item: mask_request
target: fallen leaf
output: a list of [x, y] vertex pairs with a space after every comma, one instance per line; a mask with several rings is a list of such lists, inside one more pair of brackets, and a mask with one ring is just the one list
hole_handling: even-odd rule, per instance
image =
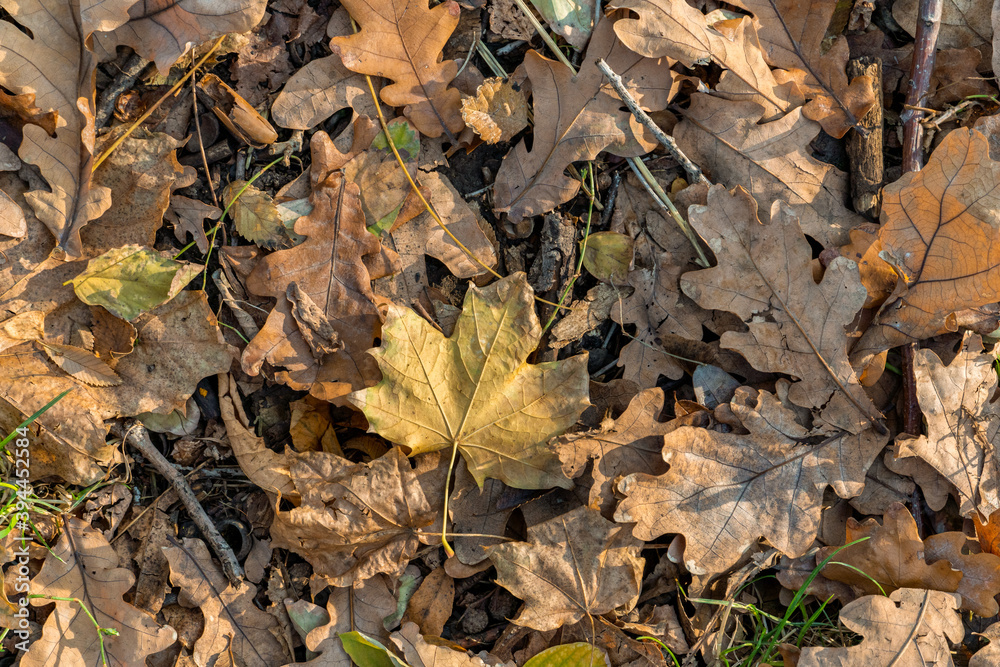
[[961, 618], [957, 611], [958, 596], [951, 593], [903, 588], [888, 596], [866, 596], [844, 607], [839, 614], [840, 622], [850, 630], [864, 636], [865, 640], [857, 646], [827, 648], [803, 647], [797, 667], [830, 667], [846, 665], [887, 665], [893, 662], [898, 665], [933, 665], [943, 667], [952, 664], [949, 642], [960, 642], [964, 635]]
[[352, 36], [334, 37], [331, 41], [331, 50], [340, 57], [345, 67], [351, 71], [390, 79], [393, 83], [381, 89], [380, 96], [387, 105], [404, 108], [404, 115], [411, 120], [420, 132], [429, 137], [438, 137], [445, 134], [453, 139], [465, 125], [460, 115], [461, 93], [449, 85], [458, 73], [458, 62], [440, 61], [442, 49], [459, 22], [460, 7], [452, 0], [448, 0], [430, 9], [426, 0], [406, 0], [402, 3], [383, 2], [378, 6], [359, 0], [346, 0], [343, 4], [360, 26], [360, 32]]
[[626, 18], [615, 22], [615, 32], [624, 44], [636, 53], [653, 58], [665, 57], [676, 60], [689, 67], [711, 60], [724, 69], [717, 88], [722, 97], [755, 102], [763, 106], [766, 120], [772, 120], [800, 105], [803, 98], [795, 82], [778, 82], [765, 61], [757, 31], [759, 27], [748, 17], [717, 11], [705, 15], [682, 0], [623, 0], [612, 5], [615, 9], [624, 8], [636, 13], [638, 18]]
[[[491, 535], [503, 536], [509, 518], [514, 508], [503, 508], [498, 506], [508, 488], [500, 480], [486, 479], [481, 489], [464, 465], [458, 465], [452, 493], [449, 504], [450, 519], [454, 533], [453, 542], [454, 551], [459, 561], [467, 565], [477, 565], [488, 558], [485, 547], [503, 542], [502, 537], [487, 537]], [[474, 533], [468, 537], [462, 537], [462, 533]]]
[[212, 560], [212, 556], [204, 542], [198, 539], [184, 538], [180, 541], [172, 540], [172, 545], [162, 549], [169, 564], [171, 583], [181, 589], [178, 598], [182, 606], [199, 607], [205, 619], [204, 630], [194, 646], [193, 656], [197, 664], [213, 664], [224, 655], [232, 656], [238, 663], [251, 667], [269, 667], [287, 662], [287, 657], [283, 648], [271, 630], [277, 626], [275, 618], [255, 606], [253, 601], [258, 589], [247, 581], [238, 590], [227, 581], [220, 567]]
[[27, 223], [23, 212], [13, 199], [0, 189], [0, 234], [17, 238], [23, 238], [27, 233]]
[[983, 353], [979, 336], [967, 336], [960, 352], [947, 367], [931, 349], [916, 350], [912, 369], [917, 380], [917, 398], [927, 423], [927, 434], [913, 439], [903, 439], [898, 443], [897, 457], [915, 456], [928, 463], [951, 483], [957, 491], [962, 515], [968, 516], [976, 512], [982, 517], [989, 517], [1000, 508], [1000, 473], [993, 443], [1000, 426], [1000, 415], [990, 401], [997, 386], [997, 376], [993, 369], [994, 356]]
[[316, 667], [352, 667], [351, 659], [345, 651], [338, 635], [349, 631], [353, 628], [387, 644], [389, 640], [389, 633], [383, 626], [382, 619], [396, 610], [396, 603], [388, 579], [383, 575], [378, 575], [366, 581], [356, 583], [351, 587], [332, 588], [326, 607], [328, 618], [326, 623], [309, 631], [305, 639], [306, 648], [321, 655], [306, 664]]
[[280, 88], [288, 80], [294, 69], [291, 63], [288, 50], [285, 45], [284, 32], [286, 24], [283, 16], [272, 13], [263, 28], [259, 26], [249, 33], [247, 41], [237, 52], [237, 57], [230, 66], [230, 73], [236, 84], [236, 92], [248, 101], [251, 106], [257, 107], [268, 101], [269, 93]]
[[487, 79], [478, 87], [475, 97], [463, 98], [461, 112], [465, 123], [481, 136], [486, 143], [493, 144], [510, 140], [527, 126], [527, 103], [524, 93], [511, 81], [496, 77]]
[[611, 663], [604, 651], [586, 642], [578, 642], [551, 647], [539, 653], [524, 663], [524, 667], [611, 667]]
[[[489, 667], [497, 665], [497, 661], [490, 658], [484, 651], [476, 656], [456, 645], [444, 645], [433, 639], [431, 643], [425, 640], [416, 624], [405, 621], [401, 630], [392, 634], [391, 639], [393, 644], [402, 651], [408, 665], [412, 667]], [[508, 663], [502, 667], [513, 667], [513, 663]]]
[[92, 34], [115, 29], [128, 19], [129, 0], [114, 0], [84, 12], [79, 4], [65, 3], [50, 6], [40, 0], [28, 0], [8, 7], [14, 22], [0, 23], [0, 85], [15, 93], [33, 93], [38, 108], [57, 112], [60, 127], [54, 137], [36, 124], [25, 124], [19, 154], [23, 161], [37, 166], [51, 191], [33, 190], [25, 195], [32, 208], [56, 239], [58, 248], [72, 258], [82, 254], [80, 228], [106, 211], [111, 204], [110, 190], [103, 186], [91, 186], [91, 178], [95, 133], [93, 116], [94, 100], [93, 78], [97, 61], [88, 46]]
[[845, 70], [850, 53], [847, 38], [841, 35], [828, 39], [828, 29], [837, 6], [823, 0], [800, 2], [793, 0], [735, 0], [737, 5], [753, 13], [765, 57], [772, 66], [791, 71], [805, 96], [812, 99], [803, 109], [804, 116], [820, 123], [828, 134], [840, 139], [876, 103], [870, 77], [864, 76], [856, 77], [849, 82]]
[[590, 479], [577, 480], [577, 485], [588, 491], [587, 504], [600, 509], [609, 517], [615, 505], [614, 484], [620, 475], [638, 472], [643, 472], [650, 475], [659, 475], [668, 471], [662, 455], [663, 436], [684, 424], [690, 425], [690, 420], [671, 420], [665, 422], [658, 420], [667, 399], [662, 389], [652, 388], [641, 392], [632, 399], [627, 408], [617, 419], [606, 418], [600, 429], [596, 431], [561, 436], [553, 442], [568, 477], [574, 479], [581, 477], [591, 463]]
[[665, 533], [682, 533], [686, 538], [683, 562], [692, 573], [700, 574], [722, 572], [735, 563], [762, 535], [782, 553], [796, 557], [807, 552], [818, 532], [824, 492], [829, 485], [842, 499], [859, 495], [864, 485], [865, 473], [887, 440], [869, 430], [857, 435], [841, 433], [814, 444], [802, 444], [811, 434], [794, 421], [794, 413], [770, 394], [760, 391], [755, 405], [741, 405], [735, 398], [730, 407], [750, 434], [723, 433], [685, 426], [666, 434], [662, 458], [670, 467], [667, 473], [657, 476], [640, 473], [628, 474], [617, 486], [627, 496], [616, 511], [615, 521], [637, 523], [633, 531], [638, 539], [651, 540]]
[[[166, 134], [152, 132], [139, 128], [128, 137], [98, 168], [93, 176], [93, 186], [110, 188], [112, 205], [109, 209], [82, 229], [81, 237], [87, 256], [92, 256], [123, 245], [138, 244], [152, 247], [156, 240], [156, 232], [161, 226], [173, 190], [191, 185], [197, 179], [194, 168], [181, 166], [176, 157], [176, 151], [183, 143]], [[126, 127], [122, 126], [101, 137], [96, 146], [102, 151], [125, 132]]]
[[256, 148], [261, 148], [276, 141], [278, 137], [277, 133], [268, 121], [257, 112], [255, 108], [227, 84], [214, 74], [208, 73], [202, 76], [197, 85], [199, 90], [208, 95], [212, 102], [210, 109], [230, 133], [240, 141]]
[[598, 616], [622, 608], [627, 611], [634, 607], [638, 600], [644, 561], [639, 555], [642, 543], [631, 535], [627, 527], [619, 526], [603, 518], [597, 510], [581, 507], [566, 514], [528, 528], [528, 542], [499, 544], [488, 548], [489, 556], [497, 569], [498, 583], [526, 602], [525, 606], [513, 622], [540, 630], [553, 630], [586, 617]]
[[763, 123], [764, 108], [753, 102], [734, 102], [696, 93], [683, 119], [674, 130], [674, 136], [681, 150], [693, 161], [704, 169], [712, 180], [730, 187], [742, 185], [756, 198], [762, 211], [770, 211], [776, 200], [787, 202], [799, 217], [803, 231], [825, 247], [844, 245], [849, 241], [848, 230], [866, 221], [845, 206], [848, 196], [848, 176], [834, 167], [813, 158], [808, 147], [820, 130], [819, 124], [805, 117], [801, 109], [795, 109], [779, 119]]
[[356, 630], [340, 634], [339, 637], [344, 648], [355, 665], [362, 667], [408, 667], [382, 643]]
[[892, 294], [898, 280], [897, 275], [890, 264], [880, 257], [882, 245], [878, 237], [878, 225], [864, 224], [849, 230], [850, 243], [839, 248], [839, 254], [858, 264], [861, 281], [868, 292], [864, 308], [878, 307]]
[[[375, 374], [374, 365], [364, 352], [371, 347], [380, 323], [370, 285], [371, 277], [363, 259], [379, 252], [378, 239], [367, 231], [357, 186], [347, 182], [334, 161], [345, 157], [336, 150], [325, 133], [317, 131], [312, 140], [313, 211], [296, 222], [295, 231], [308, 237], [301, 245], [271, 253], [260, 261], [247, 280], [247, 287], [253, 293], [279, 299], [264, 326], [243, 351], [242, 368], [250, 375], [258, 374], [265, 360], [277, 368], [274, 378], [296, 390], [305, 390], [324, 400], [333, 400], [365, 385], [365, 381]], [[295, 323], [286, 294], [292, 282], [318, 306], [344, 342], [344, 348], [327, 356], [319, 363]]]
[[1000, 247], [993, 242], [1000, 228], [1000, 163], [990, 158], [987, 138], [975, 129], [960, 129], [947, 135], [920, 171], [906, 174], [883, 190], [882, 225], [879, 230], [883, 258], [892, 265], [905, 283], [905, 288], [886, 303], [856, 346], [852, 356], [861, 364], [870, 356], [889, 348], [957, 328], [955, 312], [1000, 300]]
[[372, 351], [384, 377], [376, 386], [351, 394], [349, 400], [367, 415], [371, 431], [405, 447], [411, 455], [457, 447], [479, 485], [489, 476], [518, 488], [570, 487], [572, 483], [564, 477], [554, 452], [545, 443], [572, 425], [587, 405], [586, 354], [534, 366], [524, 363], [541, 338], [541, 327], [536, 315], [531, 291], [522, 272], [501, 280], [484, 289], [470, 287], [452, 337], [446, 338], [412, 310], [389, 304], [382, 332], [382, 346]]
[[[420, 545], [418, 530], [429, 528], [435, 519], [435, 511], [428, 503], [407, 458], [396, 447], [368, 464], [357, 464], [324, 452], [300, 453], [288, 466], [291, 481], [301, 499], [301, 504], [288, 511], [279, 510], [270, 529], [273, 547], [292, 550], [311, 562], [315, 576], [334, 586], [349, 586], [383, 572], [393, 576], [399, 576]], [[431, 534], [428, 539], [432, 541], [437, 535]]]
[[979, 635], [989, 640], [989, 645], [981, 649], [974, 654], [968, 663], [968, 667], [991, 667], [996, 664], [1000, 663], [1000, 623], [993, 623]]
[[864, 391], [848, 359], [849, 341], [846, 330], [867, 297], [855, 264], [841, 257], [831, 261], [819, 285], [812, 279], [812, 251], [793, 210], [779, 202], [773, 207], [769, 224], [758, 220], [755, 200], [741, 187], [728, 192], [718, 184], [709, 191], [708, 206], [690, 208], [690, 224], [707, 242], [720, 262], [718, 267], [683, 274], [680, 288], [703, 308], [734, 312], [749, 328], [749, 333], [723, 332], [720, 341], [723, 348], [738, 350], [757, 371], [786, 373], [800, 379], [790, 388], [789, 397], [795, 404], [815, 410], [826, 424], [856, 433], [875, 425], [882, 416]]
[[244, 188], [247, 182], [241, 180], [232, 182], [223, 189], [221, 197], [223, 201], [231, 202], [230, 211], [236, 231], [242, 236], [262, 248], [272, 250], [287, 242], [288, 236], [276, 206], [270, 195], [251, 185]]
[[445, 571], [444, 567], [439, 567], [428, 573], [410, 599], [404, 618], [418, 626], [420, 633], [433, 636], [441, 636], [446, 622], [451, 617], [454, 605], [455, 593], [455, 582]]
[[101, 387], [113, 386], [121, 384], [121, 379], [97, 356], [88, 350], [66, 345], [51, 343], [39, 340], [40, 345], [51, 360], [55, 364], [68, 374], [86, 385]]
[[222, 211], [217, 207], [203, 202], [179, 195], [173, 195], [170, 199], [169, 207], [164, 215], [173, 224], [175, 238], [182, 243], [186, 243], [186, 235], [190, 233], [200, 252], [207, 253], [209, 248], [209, 241], [204, 226], [205, 220], [218, 220], [221, 216]]
[[596, 28], [579, 72], [575, 77], [567, 66], [531, 51], [525, 56], [524, 67], [534, 86], [534, 118], [533, 141], [530, 151], [524, 139], [504, 158], [495, 180], [494, 193], [496, 210], [507, 214], [514, 223], [525, 217], [542, 214], [573, 198], [580, 188], [580, 182], [565, 175], [564, 170], [570, 162], [594, 159], [601, 150], [621, 157], [635, 157], [649, 152], [656, 144], [648, 130], [638, 123], [612, 90], [595, 63], [602, 57], [613, 70], [622, 76], [626, 86], [641, 107], [648, 111], [664, 109], [671, 95], [671, 75], [668, 61], [643, 58], [631, 52], [615, 39], [611, 20], [605, 18]]
[[[124, 601], [123, 597], [132, 587], [136, 577], [127, 569], [118, 567], [119, 558], [102, 534], [75, 517], [67, 517], [62, 535], [47, 556], [41, 570], [31, 581], [32, 605], [41, 606], [55, 602], [55, 610], [46, 618], [41, 637], [33, 642], [20, 661], [27, 667], [78, 667], [101, 664], [105, 657], [108, 663], [126, 665], [143, 664], [147, 656], [165, 649], [177, 639], [177, 633], [169, 626], [160, 626], [151, 614]], [[95, 624], [118, 631], [116, 635], [105, 635], [99, 642]]]
[[241, 33], [249, 30], [260, 22], [265, 12], [266, 0], [137, 0], [128, 11], [128, 22], [116, 29], [105, 28], [94, 36], [98, 50], [114, 57], [117, 45], [127, 45], [147, 60], [153, 60], [161, 74], [167, 74], [171, 66], [192, 48], [228, 33]]
[[586, 246], [583, 255], [583, 264], [590, 274], [602, 282], [620, 286], [625, 285], [633, 258], [633, 239], [621, 233], [608, 231], [589, 234], [585, 240]]
[[81, 301], [90, 305], [102, 306], [114, 315], [126, 320], [132, 320], [169, 301], [181, 292], [184, 288], [204, 267], [174, 260], [170, 256], [138, 245], [129, 245], [111, 249], [88, 262], [86, 269], [72, 280], [74, 291]]

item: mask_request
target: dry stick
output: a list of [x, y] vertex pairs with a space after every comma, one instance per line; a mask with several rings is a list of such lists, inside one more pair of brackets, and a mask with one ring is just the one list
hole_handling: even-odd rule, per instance
[[[904, 173], [920, 171], [923, 161], [922, 149], [923, 129], [921, 123], [924, 111], [914, 108], [921, 105], [928, 91], [930, 79], [934, 64], [936, 44], [942, 16], [943, 0], [920, 0], [916, 36], [910, 74], [910, 86], [906, 101], [907, 107], [901, 115], [904, 126], [903, 157], [902, 168]], [[914, 373], [914, 362], [916, 343], [908, 343], [902, 347], [902, 366], [904, 401], [903, 410], [903, 432], [920, 436], [922, 417], [916, 393], [916, 381]]]
[[127, 427], [117, 426], [113, 427], [112, 432], [139, 451], [172, 485], [176, 490], [189, 515], [221, 562], [222, 568], [227, 578], [236, 589], [242, 585], [243, 572], [237, 557], [200, 504], [187, 480], [153, 445], [144, 426], [137, 421], [129, 420]]
[[[852, 202], [856, 212], [878, 221], [881, 207], [881, 189], [884, 178], [882, 67], [881, 59], [873, 57], [859, 57], [848, 62], [847, 71], [850, 81], [859, 76], [871, 76], [876, 102], [872, 109], [859, 119], [857, 127], [849, 132], [847, 139], [847, 149], [850, 165]], [[859, 130], [864, 129], [868, 131], [863, 133]]]
[[688, 175], [691, 183], [703, 183], [707, 185], [711, 185], [710, 181], [705, 177], [701, 169], [690, 160], [678, 147], [675, 140], [658, 127], [627, 90], [620, 76], [613, 71], [603, 59], [599, 59], [596, 64], [608, 79], [612, 86], [638, 121], [646, 127], [684, 169]]
[[197, 75], [191, 77], [193, 119], [197, 133], [199, 150], [203, 166], [205, 171], [206, 185], [212, 195], [213, 203], [216, 208], [221, 208], [215, 191], [215, 187], [212, 181], [212, 176], [204, 145], [197, 101]]
[[134, 53], [126, 61], [121, 70], [101, 96], [95, 115], [95, 129], [100, 129], [107, 123], [111, 116], [117, 100], [122, 93], [132, 87], [138, 78], [151, 62]]

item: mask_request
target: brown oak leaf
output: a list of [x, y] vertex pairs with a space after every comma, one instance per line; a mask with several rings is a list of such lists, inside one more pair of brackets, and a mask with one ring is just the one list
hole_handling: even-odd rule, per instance
[[496, 210], [504, 212], [516, 223], [526, 216], [542, 214], [571, 199], [579, 190], [580, 182], [563, 174], [568, 164], [575, 161], [593, 159], [602, 151], [623, 157], [636, 157], [651, 151], [656, 144], [648, 130], [639, 124], [623, 105], [595, 63], [601, 57], [620, 76], [640, 106], [648, 111], [664, 109], [672, 93], [672, 76], [666, 59], [655, 60], [637, 56], [616, 40], [610, 19], [603, 19], [595, 30], [579, 73], [574, 77], [568, 67], [529, 50], [523, 65], [533, 85], [533, 105], [535, 122], [531, 150], [523, 140], [505, 157], [496, 177], [494, 193]]
[[617, 486], [627, 496], [616, 511], [615, 521], [636, 523], [633, 534], [648, 541], [666, 533], [682, 533], [686, 539], [684, 562], [690, 571], [698, 574], [722, 572], [735, 563], [762, 536], [786, 555], [801, 556], [810, 548], [819, 527], [824, 490], [829, 486], [842, 498], [857, 496], [863, 489], [866, 471], [886, 442], [870, 430], [857, 435], [841, 433], [814, 444], [804, 444], [811, 434], [794, 421], [794, 413], [767, 392], [760, 392], [755, 406], [742, 405], [734, 399], [731, 408], [749, 434], [721, 433], [701, 428], [681, 427], [664, 436], [663, 460], [670, 466], [667, 473], [657, 476], [640, 473], [629, 474]]
[[331, 48], [347, 69], [359, 73], [384, 77], [394, 82], [380, 90], [381, 99], [391, 106], [404, 108], [404, 115], [411, 120], [420, 132], [429, 137], [449, 136], [452, 141], [464, 126], [460, 111], [461, 93], [450, 85], [457, 74], [459, 65], [456, 61], [441, 61], [441, 51], [459, 22], [460, 8], [456, 2], [448, 0], [430, 9], [427, 0], [409, 0], [375, 3], [362, 0], [345, 0], [343, 4], [360, 26], [360, 32], [354, 35], [332, 38]]
[[728, 192], [718, 184], [709, 191], [708, 206], [690, 208], [690, 224], [706, 240], [720, 261], [717, 267], [686, 273], [681, 277], [681, 290], [704, 308], [731, 311], [747, 324], [748, 333], [726, 331], [719, 340], [724, 348], [738, 350], [758, 371], [787, 373], [799, 379], [791, 388], [788, 396], [795, 404], [815, 410], [825, 424], [857, 433], [871, 426], [878, 428], [881, 415], [862, 388], [848, 358], [849, 340], [845, 329], [865, 302], [866, 292], [859, 279], [857, 265], [844, 258], [833, 259], [819, 285], [812, 278], [812, 249], [799, 228], [798, 217], [782, 202], [775, 203], [768, 224], [758, 221], [756, 202], [740, 187]]
[[638, 601], [644, 559], [638, 555], [643, 544], [631, 535], [627, 527], [619, 526], [603, 518], [596, 509], [581, 507], [568, 513], [528, 528], [528, 542], [509, 543], [490, 547], [489, 556], [497, 569], [498, 583], [525, 601], [525, 606], [513, 622], [539, 630], [554, 630], [587, 617], [598, 616], [618, 609], [631, 610]]
[[848, 230], [866, 221], [843, 204], [848, 198], [848, 181], [845, 173], [812, 157], [808, 146], [820, 131], [820, 125], [806, 117], [801, 109], [795, 109], [779, 119], [760, 124], [765, 108], [753, 102], [734, 102], [703, 94], [694, 94], [690, 107], [673, 132], [679, 146], [689, 158], [706, 170], [712, 180], [730, 187], [743, 186], [758, 200], [762, 211], [769, 211], [776, 200], [786, 201], [800, 218], [803, 231], [826, 247], [848, 243]]
[[[124, 601], [123, 597], [132, 587], [136, 577], [127, 569], [119, 567], [119, 556], [101, 533], [77, 518], [68, 517], [61, 537], [48, 554], [40, 572], [31, 581], [32, 604], [36, 606], [50, 605], [56, 597], [54, 610], [46, 619], [40, 638], [33, 642], [20, 661], [27, 667], [81, 667], [85, 665], [100, 665], [106, 656], [107, 664], [135, 665], [144, 664], [146, 657], [170, 646], [178, 636], [172, 627], [159, 625], [153, 615]], [[105, 635], [100, 642], [94, 623], [117, 630], [117, 635]]]

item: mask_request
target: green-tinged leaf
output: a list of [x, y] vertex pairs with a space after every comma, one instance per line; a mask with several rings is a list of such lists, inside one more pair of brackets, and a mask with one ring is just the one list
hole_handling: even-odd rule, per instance
[[541, 652], [525, 662], [524, 667], [610, 667], [610, 663], [605, 652], [585, 641], [551, 647]]
[[129, 245], [112, 249], [89, 261], [86, 270], [71, 280], [77, 297], [89, 305], [101, 306], [117, 317], [127, 320], [131, 320], [171, 300], [202, 270], [202, 266], [181, 262], [139, 245]]
[[384, 377], [376, 386], [350, 394], [349, 400], [365, 412], [371, 430], [404, 447], [412, 455], [457, 447], [473, 476], [481, 487], [486, 477], [498, 479], [515, 488], [572, 488], [572, 482], [565, 477], [555, 450], [547, 445], [549, 439], [571, 427], [588, 404], [587, 354], [563, 360], [534, 365], [525, 362], [540, 340], [542, 330], [534, 309], [533, 294], [523, 273], [514, 274], [485, 288], [470, 287], [452, 336], [447, 338], [411, 309], [390, 305], [382, 331], [382, 346], [372, 351]]
[[225, 202], [233, 201], [229, 211], [237, 232], [260, 247], [267, 249], [275, 249], [289, 239], [285, 225], [277, 207], [270, 196], [252, 185], [245, 187], [246, 181], [233, 181], [224, 189], [222, 197]]
[[626, 285], [630, 266], [633, 258], [633, 241], [629, 236], [616, 232], [600, 232], [587, 236], [583, 259], [584, 266], [594, 277], [603, 282], [619, 286]]
[[410, 667], [390, 652], [386, 647], [376, 640], [357, 631], [338, 634], [344, 649], [358, 667]]
[[387, 631], [397, 627], [405, 614], [410, 599], [417, 589], [419, 582], [415, 576], [405, 573], [399, 577], [399, 588], [396, 595], [397, 599], [397, 608], [395, 612], [387, 616], [383, 620], [383, 625]]
[[585, 47], [593, 29], [594, 7], [595, 0], [530, 0], [532, 4], [556, 33], [561, 35], [572, 45], [578, 48]]
[[[400, 118], [390, 121], [387, 125], [389, 129], [389, 135], [392, 141], [404, 162], [416, 160], [420, 150], [420, 134], [411, 124], [404, 119]], [[372, 143], [372, 147], [379, 150], [391, 151], [384, 130], [376, 136]]]

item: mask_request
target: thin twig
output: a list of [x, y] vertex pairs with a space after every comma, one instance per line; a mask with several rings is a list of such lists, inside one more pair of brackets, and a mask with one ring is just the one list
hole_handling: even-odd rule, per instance
[[643, 161], [637, 158], [627, 158], [628, 163], [653, 198], [674, 220], [691, 243], [697, 254], [697, 263], [706, 269], [711, 266], [700, 244], [698, 235], [680, 213], [673, 203], [655, 180]]
[[536, 18], [533, 13], [524, 2], [524, 0], [514, 0], [515, 4], [519, 7], [524, 15], [532, 24], [538, 34], [553, 53], [564, 65], [570, 69], [575, 77], [577, 71], [558, 47], [547, 31]]
[[703, 183], [707, 185], [711, 185], [710, 181], [705, 177], [701, 169], [690, 160], [679, 148], [673, 138], [666, 134], [638, 104], [634, 97], [629, 93], [620, 76], [613, 71], [603, 59], [599, 59], [596, 64], [608, 79], [612, 86], [637, 120], [651, 132], [659, 143], [664, 146], [671, 155], [684, 169], [688, 175], [691, 183]]
[[221, 562], [222, 568], [227, 578], [236, 589], [242, 585], [243, 572], [236, 556], [203, 508], [186, 479], [153, 445], [144, 426], [137, 421], [129, 420], [127, 427], [116, 425], [111, 431], [142, 454], [173, 486], [189, 515]]
[[220, 208], [214, 185], [212, 179], [209, 163], [206, 155], [199, 115], [197, 100], [197, 89], [196, 76], [191, 76], [193, 119], [196, 127], [199, 149], [205, 171], [206, 183], [209, 190], [212, 196], [214, 207]]

